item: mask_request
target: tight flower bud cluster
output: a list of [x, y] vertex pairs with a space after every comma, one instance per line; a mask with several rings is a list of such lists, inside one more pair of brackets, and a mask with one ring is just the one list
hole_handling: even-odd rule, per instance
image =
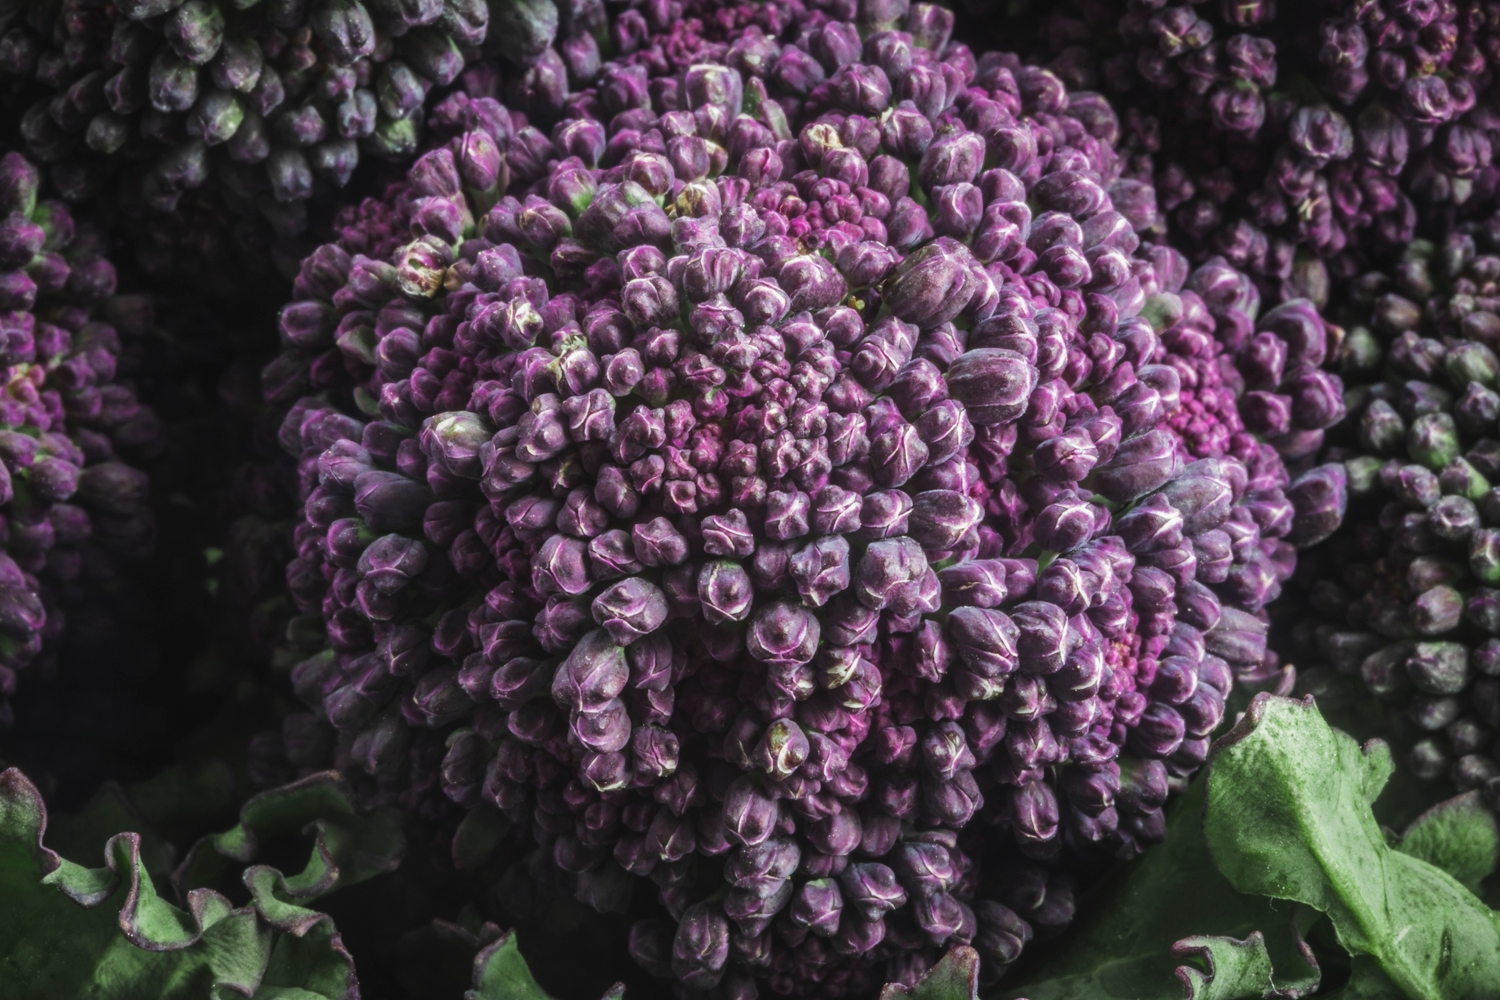
[[[291, 765], [363, 771], [366, 790], [430, 815], [490, 803], [524, 826], [596, 908], [624, 910], [648, 877], [667, 918], [638, 923], [631, 946], [641, 964], [694, 990], [860, 993], [885, 974], [909, 983], [953, 942], [973, 942], [998, 976], [1033, 933], [1071, 916], [1067, 853], [1097, 846], [1128, 855], [1161, 837], [1167, 782], [1200, 766], [1232, 683], [1273, 671], [1263, 609], [1294, 569], [1293, 543], [1342, 512], [1337, 495], [1292, 502], [1284, 459], [1317, 451], [1342, 389], [1319, 372], [1330, 333], [1306, 302], [1260, 314], [1255, 284], [1221, 260], [1192, 272], [1181, 253], [1141, 243], [1136, 230], [1155, 216], [1149, 187], [1121, 177], [1113, 113], [1096, 96], [1021, 84], [1016, 59], [951, 45], [941, 8], [868, 5], [855, 24], [811, 14], [786, 22], [772, 59], [694, 64], [669, 77], [611, 62], [547, 135], [528, 124], [507, 143], [513, 190], [496, 201], [475, 196], [462, 171], [492, 122], [516, 122], [490, 99], [456, 96], [437, 112], [465, 130], [415, 165], [405, 184], [343, 216], [343, 236], [308, 258], [281, 323], [286, 353], [264, 373], [268, 400], [290, 407], [280, 439], [299, 462], [305, 516], [287, 576], [302, 636], [324, 633], [327, 645], [292, 670], [306, 713], [287, 717], [282, 746]], [[1240, 416], [1281, 408], [1256, 438]]]
[[[1204, 253], [1222, 253], [1241, 267], [1273, 280], [1292, 281], [1299, 246], [1334, 262], [1335, 277], [1347, 280], [1359, 273], [1362, 244], [1397, 249], [1412, 238], [1417, 215], [1409, 196], [1433, 205], [1484, 205], [1495, 187], [1493, 116], [1482, 98], [1497, 40], [1486, 14], [1454, 5], [1326, 2], [1313, 5], [1118, 3], [1057, 8], [1046, 17], [1047, 66], [1075, 86], [1098, 86], [1132, 107], [1130, 135], [1139, 148], [1158, 153], [1161, 202], [1179, 232]], [[1162, 129], [1162, 122], [1183, 118], [1204, 123], [1203, 129]]]
[[1349, 414], [1327, 456], [1340, 461], [1358, 515], [1311, 555], [1298, 580], [1314, 613], [1294, 630], [1301, 657], [1361, 678], [1370, 691], [1400, 707], [1423, 734], [1405, 764], [1424, 781], [1448, 777], [1461, 791], [1482, 787], [1492, 808], [1500, 808], [1496, 731], [1500, 726], [1500, 588], [1500, 384], [1500, 256], [1479, 252], [1475, 242], [1493, 249], [1493, 240], [1481, 233], [1454, 232], [1440, 246], [1418, 240], [1390, 271], [1362, 275], [1349, 305], [1350, 331], [1341, 352], [1344, 377], [1351, 383]]
[[424, 101], [433, 87], [453, 84], [485, 38], [491, 12], [482, 0], [418, 0], [412, 3], [363, 3], [359, 0], [320, 0], [310, 4], [221, 2], [217, 0], [83, 0], [65, 5], [26, 3], [0, 40], [0, 74], [39, 94], [19, 124], [29, 155], [47, 166], [49, 178], [71, 201], [98, 195], [112, 165], [138, 160], [147, 166], [138, 180], [143, 197], [156, 210], [171, 211], [184, 193], [211, 179], [237, 204], [265, 213], [282, 231], [297, 232], [306, 225], [304, 202], [321, 186], [340, 188], [347, 183], [362, 153], [383, 157], [409, 156], [417, 150]]
[[116, 450], [148, 451], [158, 444], [161, 428], [153, 413], [139, 404], [132, 389], [114, 381], [122, 344], [115, 324], [137, 326], [150, 306], [133, 296], [115, 296], [116, 277], [97, 233], [74, 221], [66, 205], [37, 199], [40, 178], [36, 166], [14, 152], [0, 158], [0, 359], [5, 385], [0, 397], [0, 725], [8, 725], [16, 674], [64, 632], [64, 607], [82, 585], [115, 576], [115, 557], [140, 557], [150, 546], [152, 531], [145, 474], [120, 460]]

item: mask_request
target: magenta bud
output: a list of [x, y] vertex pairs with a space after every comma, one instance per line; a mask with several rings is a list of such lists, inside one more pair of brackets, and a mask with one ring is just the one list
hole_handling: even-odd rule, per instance
[[[744, 621], [750, 614], [754, 593], [754, 589], [748, 573], [740, 564], [725, 560], [706, 562], [698, 576], [697, 595], [702, 607], [704, 618], [712, 624]], [[815, 633], [812, 644], [816, 645]]]
[[752, 847], [764, 843], [773, 831], [778, 814], [776, 802], [764, 794], [753, 778], [746, 776], [735, 780], [725, 792], [724, 806], [725, 835], [734, 843]]
[[842, 536], [828, 536], [820, 538], [798, 550], [788, 561], [788, 572], [803, 599], [819, 608], [850, 585], [849, 543]]
[[925, 329], [951, 321], [967, 307], [979, 287], [973, 273], [975, 261], [967, 247], [947, 237], [940, 237], [905, 258], [886, 285], [886, 304], [894, 315]]
[[654, 631], [664, 623], [669, 613], [666, 598], [658, 587], [638, 577], [630, 577], [613, 584], [593, 600], [592, 609], [594, 620], [608, 632], [612, 640], [620, 645], [627, 645]]
[[1123, 442], [1112, 459], [1094, 471], [1095, 490], [1115, 502], [1134, 500], [1157, 489], [1169, 481], [1182, 468], [1175, 437], [1166, 429], [1157, 429]]
[[1286, 498], [1292, 503], [1295, 513], [1287, 540], [1302, 549], [1328, 538], [1341, 523], [1347, 506], [1347, 474], [1343, 464], [1334, 463], [1317, 467], [1304, 474], [1285, 490]]
[[624, 649], [612, 641], [603, 629], [590, 632], [581, 640], [558, 668], [552, 683], [552, 695], [558, 704], [588, 711], [598, 710], [615, 698], [624, 690], [629, 674]]
[[846, 245], [838, 251], [835, 264], [850, 288], [859, 289], [867, 288], [880, 283], [900, 261], [900, 255], [889, 246], [867, 241], [861, 241]]
[[921, 492], [914, 497], [909, 529], [912, 537], [928, 551], [954, 549], [959, 541], [983, 518], [984, 508], [970, 497], [948, 490]]
[[830, 937], [838, 931], [844, 901], [838, 883], [831, 879], [815, 879], [804, 883], [797, 891], [792, 901], [789, 913], [792, 922], [823, 937]]

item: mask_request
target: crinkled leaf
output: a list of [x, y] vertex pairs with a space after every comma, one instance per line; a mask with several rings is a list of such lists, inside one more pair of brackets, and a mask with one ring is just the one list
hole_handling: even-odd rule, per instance
[[63, 857], [80, 858], [96, 858], [105, 853], [108, 842], [122, 830], [140, 831], [140, 853], [147, 871], [154, 876], [170, 872], [173, 859], [170, 846], [154, 834], [152, 825], [140, 813], [134, 800], [116, 782], [106, 782], [80, 811], [74, 814], [50, 818], [47, 831], [49, 847]]
[[[536, 981], [518, 947], [515, 931], [506, 931], [479, 951], [474, 960], [472, 988], [465, 993], [465, 1000], [553, 1000]], [[604, 993], [601, 1000], [621, 1000], [625, 994], [623, 984], [616, 984]]]
[[1202, 967], [1180, 966], [1175, 970], [1189, 1000], [1246, 1000], [1268, 996], [1276, 991], [1273, 966], [1262, 933], [1255, 930], [1244, 941], [1224, 936], [1190, 937], [1174, 943], [1173, 953], [1198, 960]]
[[[302, 1000], [352, 1000], [357, 994], [352, 965], [326, 918], [299, 941], [279, 934], [253, 907], [237, 908], [216, 892], [200, 888], [187, 895], [185, 911], [159, 897], [142, 854], [142, 837], [135, 833], [117, 833], [102, 844], [105, 867], [93, 870], [65, 859], [43, 843], [49, 817], [39, 792], [17, 769], [0, 772], [0, 980], [6, 1000], [85, 998], [92, 1000], [191, 1000], [255, 996], [300, 996]], [[94, 817], [74, 825], [74, 836], [86, 840], [95, 835], [98, 817], [125, 807], [107, 797], [93, 805]]]
[[254, 796], [240, 809], [240, 823], [229, 831], [200, 839], [173, 877], [180, 893], [197, 887], [218, 885], [227, 874], [256, 859], [264, 842], [289, 835], [311, 836], [313, 843], [307, 866], [294, 876], [261, 866], [250, 867], [242, 877], [259, 907], [282, 929], [296, 933], [295, 927], [316, 921], [315, 912], [300, 905], [398, 867], [406, 845], [396, 813], [386, 808], [363, 816], [355, 807], [351, 788], [337, 772], [329, 770]]
[[[1297, 997], [1316, 989], [1320, 977], [1287, 905], [1239, 893], [1216, 871], [1201, 834], [1202, 782], [1198, 780], [1168, 810], [1167, 838], [1132, 865], [1122, 866], [1094, 893], [1080, 902], [1079, 918], [1043, 962], [1020, 980], [1002, 982], [1002, 997], [1038, 1000], [1182, 1000], [1186, 987], [1188, 1000], [1260, 997], [1274, 989], [1283, 997]], [[1269, 964], [1268, 976], [1255, 979], [1249, 973], [1263, 967], [1245, 959], [1236, 948], [1256, 935]], [[1201, 964], [1183, 964], [1186, 955]]]
[[553, 1000], [535, 980], [517, 945], [515, 931], [506, 932], [479, 952], [474, 961], [473, 988], [465, 993], [465, 1000]]
[[259, 990], [255, 993], [255, 1000], [279, 996], [286, 1000], [311, 1000], [315, 998], [353, 998], [358, 995], [353, 959], [334, 928], [332, 921], [325, 919], [312, 926], [300, 937], [290, 934], [279, 935], [274, 946]]
[[1341, 944], [1352, 953], [1372, 956], [1392, 982], [1414, 1000], [1460, 1000], [1492, 996], [1500, 977], [1500, 929], [1493, 914], [1451, 875], [1418, 858], [1390, 848], [1369, 807], [1393, 768], [1386, 745], [1373, 741], [1362, 750], [1352, 739], [1330, 728], [1312, 703], [1261, 694], [1230, 733], [1216, 743], [1208, 763], [1204, 835], [1220, 871], [1239, 891], [1302, 902], [1329, 915]]
[[1398, 850], [1444, 870], [1472, 892], [1477, 892], [1480, 882], [1494, 871], [1500, 852], [1500, 828], [1493, 813], [1483, 805], [1479, 791], [1471, 791], [1436, 805], [1416, 819], [1393, 846]]
[[[1411, 722], [1400, 703], [1369, 696], [1369, 690], [1359, 677], [1341, 674], [1329, 666], [1297, 670], [1294, 690], [1274, 692], [1300, 697], [1313, 694], [1319, 711], [1328, 724], [1363, 744], [1372, 739], [1382, 740], [1390, 746], [1393, 759], [1404, 759], [1416, 742], [1431, 735]], [[1413, 822], [1432, 804], [1432, 784], [1419, 779], [1409, 768], [1398, 768], [1382, 789], [1373, 806], [1376, 818], [1381, 824], [1400, 830]], [[1248, 708], [1249, 697], [1226, 713], [1226, 718], [1236, 718]]]
[[980, 955], [970, 946], [959, 946], [952, 949], [911, 987], [893, 983], [885, 986], [880, 995], [880, 1000], [977, 1000]]

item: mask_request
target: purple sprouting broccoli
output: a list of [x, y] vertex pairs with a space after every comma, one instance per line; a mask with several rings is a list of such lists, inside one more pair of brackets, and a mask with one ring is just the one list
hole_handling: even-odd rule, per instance
[[[113, 174], [124, 171], [127, 203], [142, 201], [154, 211], [172, 212], [184, 194], [210, 182], [218, 198], [241, 215], [265, 215], [281, 233], [297, 233], [307, 226], [306, 201], [318, 191], [344, 187], [363, 156], [408, 158], [417, 152], [428, 93], [454, 83], [485, 44], [492, 8], [481, 0], [419, 0], [410, 4], [331, 0], [310, 4], [245, 4], [206, 0], [121, 0], [119, 4], [87, 0], [64, 9], [27, 0], [0, 39], [0, 75], [37, 97], [20, 116], [19, 129], [29, 155], [46, 166], [47, 177], [70, 202], [91, 198], [114, 184]], [[551, 0], [496, 4], [507, 56], [532, 58], [551, 43], [559, 18]]]
[[1407, 718], [1416, 736], [1403, 764], [1425, 781], [1449, 780], [1460, 790], [1483, 789], [1489, 807], [1500, 810], [1500, 771], [1494, 743], [1500, 724], [1500, 493], [1500, 393], [1500, 316], [1500, 266], [1493, 219], [1482, 225], [1457, 227], [1440, 242], [1415, 241], [1394, 267], [1361, 275], [1340, 310], [1348, 330], [1337, 358], [1350, 389], [1348, 417], [1333, 430], [1322, 467], [1293, 489], [1326, 496], [1331, 488], [1347, 490], [1355, 517], [1310, 553], [1295, 579], [1305, 617], [1292, 614], [1294, 650], [1302, 662], [1354, 677]]
[[16, 152], [0, 157], [0, 364], [4, 364], [5, 388], [0, 397], [0, 690], [0, 726], [9, 725], [17, 674], [64, 633], [66, 608], [82, 597], [85, 586], [114, 577], [121, 559], [138, 558], [150, 550], [154, 529], [147, 501], [147, 476], [122, 459], [122, 455], [150, 453], [160, 445], [161, 425], [153, 413], [138, 402], [133, 389], [114, 380], [123, 345], [116, 324], [133, 329], [149, 323], [150, 304], [137, 296], [116, 295], [116, 274], [97, 231], [74, 220], [65, 204], [37, 198], [41, 179], [37, 166]]
[[[337, 763], [363, 791], [438, 820], [498, 807], [578, 883], [580, 898], [624, 910], [648, 877], [666, 914], [638, 925], [630, 940], [642, 966], [695, 988], [866, 993], [893, 955], [906, 982], [958, 941], [984, 949], [986, 977], [1001, 975], [1037, 927], [1060, 927], [1073, 913], [1067, 859], [1084, 850], [1131, 854], [1161, 837], [1169, 781], [1200, 766], [1232, 685], [1274, 672], [1264, 609], [1294, 568], [1293, 523], [1318, 514], [1287, 496], [1288, 466], [1318, 447], [1333, 415], [1317, 381], [1330, 333], [1305, 301], [1260, 316], [1256, 284], [1222, 260], [1192, 270], [1180, 252], [1140, 241], [1151, 189], [1122, 177], [1109, 105], [1065, 90], [1020, 90], [1006, 62], [949, 42], [941, 8], [868, 5], [842, 21], [767, 4], [778, 30], [689, 17], [681, 31], [739, 54], [680, 67], [624, 58], [606, 64], [549, 133], [522, 128], [510, 148], [512, 187], [494, 201], [464, 183], [465, 149], [481, 145], [488, 98], [453, 96], [443, 107], [479, 105], [461, 132], [417, 161], [403, 184], [341, 216], [341, 238], [309, 256], [282, 319], [285, 353], [265, 370], [268, 399], [288, 410], [279, 439], [299, 465], [304, 514], [287, 578], [306, 655], [290, 672], [306, 711], [286, 718], [285, 757], [300, 769]], [[1252, 433], [1243, 366], [1268, 351], [1282, 362], [1254, 386], [1287, 420]]]
[[[1417, 219], [1416, 203], [1449, 213], [1489, 204], [1497, 179], [1491, 151], [1497, 136], [1485, 93], [1499, 36], [1479, 7], [1335, 1], [1299, 5], [1258, 2], [1217, 5], [1113, 1], [1049, 6], [1037, 34], [1044, 46], [1039, 61], [1074, 87], [1098, 88], [1121, 103], [1130, 149], [1156, 154], [1158, 194], [1176, 235], [1202, 255], [1217, 253], [1291, 295], [1325, 293], [1330, 279], [1348, 281], [1362, 271], [1366, 250], [1397, 251], [1412, 239]], [[1166, 123], [1184, 120], [1201, 127], [1169, 128]]]

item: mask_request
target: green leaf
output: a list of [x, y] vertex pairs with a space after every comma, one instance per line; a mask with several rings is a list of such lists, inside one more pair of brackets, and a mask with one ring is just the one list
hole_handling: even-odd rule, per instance
[[473, 988], [465, 994], [465, 1000], [553, 1000], [536, 982], [517, 946], [515, 931], [511, 930], [504, 933], [495, 941], [480, 951], [475, 958]]
[[1447, 872], [1472, 892], [1478, 892], [1479, 884], [1494, 871], [1500, 852], [1500, 828], [1493, 813], [1483, 805], [1478, 790], [1457, 796], [1433, 807], [1413, 821], [1395, 845], [1395, 849], [1429, 863]]
[[1202, 963], [1202, 967], [1181, 966], [1175, 971], [1189, 1000], [1244, 1000], [1266, 996], [1275, 990], [1274, 968], [1261, 931], [1254, 931], [1244, 941], [1223, 936], [1189, 937], [1175, 943], [1172, 950], [1178, 955], [1190, 956]]
[[977, 1000], [980, 957], [975, 949], [966, 945], [953, 948], [916, 983], [910, 987], [899, 984], [886, 984], [880, 995], [880, 1000]]
[[1376, 740], [1361, 749], [1352, 739], [1329, 728], [1310, 699], [1300, 702], [1261, 693], [1231, 732], [1215, 743], [1207, 767], [1204, 835], [1221, 872], [1240, 891], [1305, 903], [1329, 915], [1340, 943], [1352, 953], [1372, 956], [1389, 979], [1412, 1000], [1461, 1000], [1492, 996], [1500, 977], [1500, 929], [1493, 914], [1451, 875], [1416, 857], [1390, 848], [1369, 807], [1393, 769], [1387, 748]]
[[199, 887], [219, 887], [240, 865], [255, 861], [266, 842], [291, 835], [311, 836], [314, 844], [304, 871], [290, 876], [263, 865], [252, 866], [241, 877], [263, 914], [282, 930], [295, 933], [322, 918], [319, 913], [301, 906], [331, 892], [396, 869], [406, 849], [398, 815], [388, 808], [364, 816], [355, 807], [352, 790], [336, 771], [318, 773], [250, 798], [240, 810], [240, 823], [229, 831], [200, 839], [172, 877], [180, 894]]
[[[1079, 906], [1079, 918], [1043, 962], [1018, 981], [1004, 980], [1001, 997], [1034, 1000], [1184, 1000], [1195, 1000], [1260, 997], [1274, 989], [1283, 997], [1297, 997], [1317, 988], [1320, 977], [1289, 906], [1238, 893], [1216, 870], [1201, 833], [1203, 790], [1201, 779], [1168, 808], [1167, 839], [1131, 865], [1122, 866]], [[1200, 962], [1202, 966], [1184, 965], [1184, 957]], [[1266, 955], [1266, 966], [1258, 962], [1259, 953]]]
[[[515, 931], [505, 932], [478, 952], [474, 960], [472, 989], [465, 992], [465, 1000], [554, 1000], [537, 983], [518, 947]], [[603, 994], [601, 1000], [623, 1000], [625, 986], [617, 983]]]
[[49, 820], [40, 793], [17, 769], [0, 773], [0, 989], [6, 1000], [183, 1000], [280, 997], [289, 1000], [351, 1000], [358, 995], [352, 962], [325, 915], [299, 938], [282, 934], [254, 906], [237, 908], [215, 890], [197, 888], [185, 896], [185, 911], [159, 896], [142, 847], [153, 838], [135, 832], [117, 833], [98, 843], [99, 831], [106, 818], [137, 815], [117, 789], [106, 789], [81, 815], [66, 825], [72, 845], [91, 845], [104, 856], [105, 866], [94, 870], [70, 861], [43, 843]]
[[1328, 995], [1330, 1000], [1406, 1000], [1405, 996], [1380, 969], [1379, 964], [1367, 956], [1355, 956], [1352, 961], [1350, 978], [1343, 987]]

